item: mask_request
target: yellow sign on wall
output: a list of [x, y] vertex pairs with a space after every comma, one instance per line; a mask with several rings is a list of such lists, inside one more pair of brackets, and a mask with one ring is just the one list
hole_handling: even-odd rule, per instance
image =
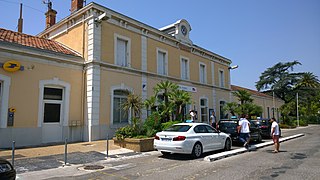
[[3, 69], [8, 72], [15, 72], [19, 70], [20, 70], [21, 66], [21, 65], [18, 61], [10, 60], [12, 61], [8, 61], [3, 64]]

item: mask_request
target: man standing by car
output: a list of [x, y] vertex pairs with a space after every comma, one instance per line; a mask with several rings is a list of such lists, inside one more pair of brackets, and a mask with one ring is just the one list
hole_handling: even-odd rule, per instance
[[247, 118], [248, 118], [248, 115], [242, 115], [239, 122], [238, 131], [239, 135], [239, 139], [243, 144], [244, 142], [243, 146], [247, 148], [248, 148], [249, 143], [250, 139], [250, 123]]
[[279, 152], [280, 143], [279, 142], [279, 138], [280, 134], [279, 127], [278, 123], [277, 123], [275, 118], [271, 118], [270, 121], [272, 123], [271, 128], [271, 134], [274, 144], [274, 151], [272, 152], [277, 153]]

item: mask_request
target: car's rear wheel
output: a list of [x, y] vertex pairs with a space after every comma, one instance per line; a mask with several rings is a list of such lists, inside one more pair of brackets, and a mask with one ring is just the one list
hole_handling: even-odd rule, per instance
[[169, 152], [161, 151], [162, 155], [165, 156], [172, 154]]
[[230, 139], [226, 139], [224, 149], [226, 151], [232, 150], [231, 149], [232, 144]]
[[199, 142], [195, 144], [192, 151], [192, 155], [194, 158], [198, 158], [201, 157], [203, 149], [202, 150], [202, 146]]

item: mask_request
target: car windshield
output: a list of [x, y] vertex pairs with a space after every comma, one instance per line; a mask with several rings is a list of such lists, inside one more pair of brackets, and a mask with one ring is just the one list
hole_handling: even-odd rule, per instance
[[164, 130], [164, 131], [171, 132], [186, 132], [193, 126], [191, 125], [174, 125], [170, 127]]

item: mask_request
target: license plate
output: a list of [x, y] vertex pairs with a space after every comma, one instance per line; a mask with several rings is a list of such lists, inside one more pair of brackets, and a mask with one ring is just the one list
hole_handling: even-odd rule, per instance
[[161, 138], [162, 141], [171, 141], [171, 138]]

